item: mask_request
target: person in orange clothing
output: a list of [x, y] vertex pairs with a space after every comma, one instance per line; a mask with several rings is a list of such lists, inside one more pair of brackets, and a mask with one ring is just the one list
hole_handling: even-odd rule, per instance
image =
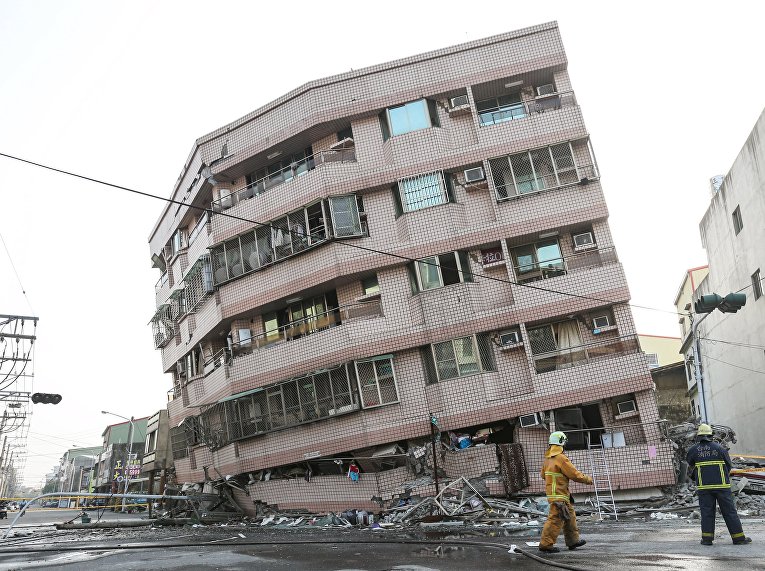
[[570, 501], [569, 480], [573, 480], [581, 483], [592, 484], [592, 478], [579, 472], [562, 451], [567, 439], [566, 435], [562, 432], [558, 431], [552, 433], [549, 438], [549, 447], [545, 454], [545, 459], [541, 471], [541, 477], [546, 481], [546, 493], [549, 504], [549, 514], [543, 529], [539, 546], [539, 551], [546, 552], [560, 552], [559, 548], [554, 546], [562, 528], [566, 545], [572, 550], [585, 545], [586, 541], [579, 537], [574, 508]]

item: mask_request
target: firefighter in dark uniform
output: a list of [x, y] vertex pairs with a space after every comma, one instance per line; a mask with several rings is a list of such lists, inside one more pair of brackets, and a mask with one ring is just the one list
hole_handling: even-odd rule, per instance
[[701, 515], [702, 545], [712, 545], [714, 537], [716, 506], [718, 504], [734, 544], [751, 544], [751, 538], [745, 536], [736, 509], [731, 489], [729, 472], [732, 466], [728, 451], [712, 439], [713, 429], [707, 424], [700, 424], [697, 432], [698, 442], [688, 452], [687, 459], [691, 476], [696, 480]]

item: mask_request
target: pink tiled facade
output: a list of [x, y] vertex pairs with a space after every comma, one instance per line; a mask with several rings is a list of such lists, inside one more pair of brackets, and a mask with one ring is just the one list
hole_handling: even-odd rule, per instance
[[[566, 56], [554, 22], [308, 83], [260, 109], [198, 140], [183, 168], [169, 204], [150, 236], [151, 253], [161, 275], [152, 325], [165, 372], [174, 375], [174, 398], [168, 405], [178, 481], [203, 481], [205, 468], [249, 482], [248, 511], [258, 502], [319, 510], [377, 506], [399, 495], [409, 480], [423, 493], [433, 486], [418, 480], [414, 453], [430, 441], [430, 414], [435, 415], [445, 443], [448, 431], [476, 437], [490, 429], [490, 442], [522, 442], [531, 475], [531, 491], [541, 491], [537, 473], [550, 429], [570, 430], [581, 448], [607, 434], [620, 443], [609, 451], [615, 489], [671, 484], [671, 451], [662, 443], [649, 368], [638, 346], [628, 301], [630, 294], [607, 223], [608, 212], [592, 147], [566, 68]], [[446, 477], [486, 477], [487, 494], [500, 491], [493, 444], [436, 455]], [[356, 458], [362, 466], [362, 478], [348, 487], [347, 467]], [[587, 451], [570, 452], [587, 469]]]

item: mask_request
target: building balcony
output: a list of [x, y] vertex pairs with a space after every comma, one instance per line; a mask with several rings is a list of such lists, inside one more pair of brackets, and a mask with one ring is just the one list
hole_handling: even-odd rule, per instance
[[[315, 175], [321, 173], [332, 178], [347, 172], [347, 166], [357, 164], [355, 148], [342, 149], [321, 151], [283, 169], [252, 182], [243, 187], [232, 191], [221, 189], [222, 196], [211, 203], [211, 208], [214, 213], [226, 212], [232, 215], [249, 220], [262, 220], [264, 206], [260, 200], [249, 200], [261, 196], [277, 186], [286, 185], [280, 189], [279, 196], [288, 196], [287, 200], [268, 200], [268, 206], [273, 207], [275, 202], [292, 205], [294, 195], [299, 195], [301, 187], [305, 186], [301, 181], [308, 181], [308, 188], [313, 188], [316, 183]], [[232, 221], [226, 217], [213, 216], [211, 231], [216, 242], [222, 238], [220, 234], [224, 229], [237, 234], [238, 229], [232, 229]], [[280, 214], [277, 207], [277, 211], [267, 216]], [[308, 196], [309, 201], [314, 196]]]
[[510, 121], [517, 121], [533, 118], [543, 113], [552, 113], [568, 107], [575, 107], [577, 103], [573, 91], [568, 91], [539, 96], [532, 100], [521, 101], [513, 104], [478, 112], [479, 123], [480, 127], [489, 127]]
[[[274, 330], [257, 335], [242, 343], [235, 344], [232, 349], [233, 356], [230, 374], [232, 381], [237, 384], [244, 380], [268, 374], [268, 382], [279, 380], [280, 370], [293, 369], [297, 356], [302, 355], [308, 369], [335, 364], [339, 354], [348, 352], [349, 347], [360, 344], [374, 344], [374, 336], [370, 337], [370, 323], [377, 321], [376, 330], [384, 329], [377, 320], [384, 317], [380, 299], [364, 303], [349, 304], [309, 318], [293, 322]], [[243, 390], [237, 386], [234, 390]]]
[[[532, 355], [534, 369], [537, 374], [556, 374], [565, 373], [574, 367], [586, 367], [603, 361], [607, 361], [627, 355], [639, 355], [642, 359], [642, 354], [636, 334], [619, 337], [612, 337], [599, 341], [566, 348], [559, 348], [555, 350]], [[608, 378], [598, 376], [592, 378]], [[641, 360], [645, 366], [645, 359]]]
[[538, 320], [553, 316], [580, 311], [595, 306], [596, 301], [570, 295], [602, 297], [618, 302], [630, 299], [625, 275], [614, 248], [608, 247], [527, 265], [513, 267], [518, 285], [512, 286], [515, 309], [530, 313], [522, 316], [525, 320]]
[[[478, 139], [481, 146], [499, 146], [504, 144], [504, 148], [521, 148], [531, 141], [546, 143], [552, 143], [558, 140], [571, 140], [587, 134], [581, 111], [573, 94], [573, 92], [557, 94], [536, 100], [523, 102], [522, 108], [479, 113]], [[485, 123], [480, 119], [485, 116]]]

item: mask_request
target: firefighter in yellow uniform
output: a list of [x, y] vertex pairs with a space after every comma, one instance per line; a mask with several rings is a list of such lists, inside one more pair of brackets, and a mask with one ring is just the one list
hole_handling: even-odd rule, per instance
[[562, 451], [567, 439], [566, 435], [561, 431], [551, 433], [549, 440], [549, 445], [541, 471], [541, 476], [546, 482], [546, 493], [549, 504], [549, 515], [542, 532], [539, 548], [541, 552], [556, 552], [560, 550], [554, 546], [562, 528], [563, 529], [565, 542], [570, 550], [583, 546], [587, 542], [579, 537], [574, 508], [570, 501], [569, 480], [573, 480], [581, 483], [592, 484], [592, 478], [579, 472]]

